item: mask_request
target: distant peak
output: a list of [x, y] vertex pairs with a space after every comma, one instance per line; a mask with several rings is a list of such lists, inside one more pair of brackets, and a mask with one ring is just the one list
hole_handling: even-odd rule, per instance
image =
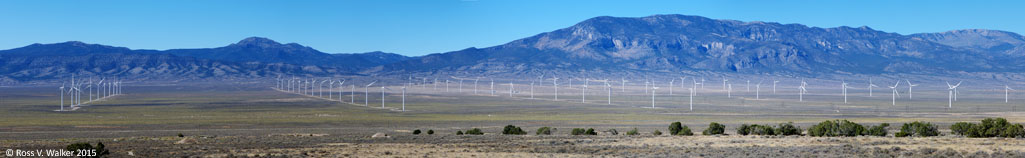
[[238, 45], [245, 45], [262, 46], [266, 46], [281, 45], [281, 44], [273, 40], [267, 38], [261, 37], [250, 37], [242, 40], [235, 44]]

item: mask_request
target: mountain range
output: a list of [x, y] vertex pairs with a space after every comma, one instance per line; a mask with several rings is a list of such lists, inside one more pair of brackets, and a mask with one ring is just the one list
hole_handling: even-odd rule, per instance
[[543, 33], [487, 48], [471, 48], [416, 57], [409, 57], [391, 53], [375, 52], [352, 54], [329, 54], [295, 43], [282, 44], [266, 38], [252, 37], [224, 47], [199, 49], [141, 50], [76, 42], [32, 45], [0, 51], [0, 81], [17, 82], [62, 78], [69, 74], [130, 76], [135, 78], [168, 80], [273, 77], [285, 75], [314, 76], [364, 75], [406, 75], [410, 74], [443, 76], [458, 75], [520, 76], [524, 75], [557, 74], [586, 77], [631, 74], [710, 73], [739, 74], [761, 74], [814, 77], [818, 76], [898, 74], [952, 76], [965, 75], [987, 78], [1001, 77], [1018, 78], [1025, 72], [1025, 37], [1016, 33], [994, 30], [974, 29], [904, 35], [876, 30], [868, 27], [849, 27], [821, 28], [802, 25], [754, 21], [721, 20], [689, 15], [655, 15], [644, 17], [595, 17], [565, 28]]

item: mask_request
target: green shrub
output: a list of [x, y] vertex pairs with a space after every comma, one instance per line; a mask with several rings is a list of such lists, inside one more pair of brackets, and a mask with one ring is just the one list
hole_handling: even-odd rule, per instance
[[580, 128], [575, 128], [571, 130], [571, 135], [582, 135], [586, 134], [586, 129]]
[[871, 126], [867, 132], [866, 135], [877, 136], [886, 136], [888, 132], [886, 128], [890, 125], [887, 123], [882, 123], [882, 124], [875, 126]]
[[801, 135], [802, 131], [803, 131], [800, 127], [793, 125], [792, 121], [787, 123], [780, 123], [775, 130], [776, 132], [773, 134], [780, 135], [788, 136], [791, 135]]
[[463, 135], [464, 133], [462, 131], [458, 131], [457, 130], [456, 135]]
[[927, 122], [923, 122], [915, 121], [915, 122], [903, 124], [900, 131], [901, 136], [897, 137], [911, 136], [924, 137], [934, 136], [938, 136], [939, 134], [937, 126], [933, 124]]
[[694, 135], [691, 129], [690, 130], [688, 126], [682, 126], [681, 131], [680, 129], [679, 133], [675, 134], [676, 135], [686, 136], [690, 136]]
[[473, 128], [475, 129], [468, 130], [464, 133], [466, 134], [471, 135], [482, 135], [484, 134], [481, 129], [477, 128]]
[[555, 128], [547, 127], [542, 127], [538, 129], [537, 128], [536, 135], [551, 135], [554, 129]]
[[429, 135], [433, 135], [434, 133], [434, 131], [432, 130], [428, 130], [427, 133]]
[[637, 128], [633, 128], [633, 129], [627, 132], [626, 135], [638, 135], [639, 133]]
[[421, 133], [421, 130], [417, 129], [413, 131], [412, 134], [417, 135]]
[[750, 126], [746, 124], [743, 124], [737, 128], [737, 134], [742, 135], [748, 135], [750, 132]]
[[74, 143], [69, 145], [64, 148], [68, 151], [88, 150], [92, 150], [96, 152], [95, 156], [84, 156], [89, 158], [96, 157], [104, 157], [110, 154], [110, 153], [106, 148], [105, 150], [105, 146], [102, 142], [98, 142], [96, 146], [95, 147], [88, 143], [82, 142], [78, 143]]
[[749, 125], [748, 130], [749, 130], [748, 133], [752, 135], [775, 135], [775, 131], [773, 127], [766, 125]]
[[663, 134], [661, 131], [657, 130], [655, 130], [652, 134], [656, 136], [659, 136]]
[[973, 128], [974, 128], [975, 124], [966, 122], [958, 122], [956, 123], [955, 123], [950, 126], [951, 132], [951, 134], [954, 134], [962, 136], [967, 136], [968, 132]]
[[1004, 130], [1002, 135], [1003, 137], [1014, 138], [1018, 138], [1025, 137], [1025, 129], [1022, 124], [1015, 124], [1011, 125], [1008, 125]]
[[183, 137], [185, 136], [181, 133], [178, 133], [177, 136], [179, 137]]
[[597, 134], [593, 128], [588, 128], [585, 132], [586, 135], [597, 135]]
[[868, 134], [862, 125], [852, 122], [845, 120], [833, 120], [831, 121], [825, 121], [820, 123], [816, 125], [811, 126], [808, 130], [809, 135], [819, 137], [834, 137], [843, 136], [850, 137]]
[[668, 129], [670, 133], [670, 135], [677, 135], [681, 131], [683, 126], [682, 126], [681, 122], [672, 122]]
[[983, 136], [986, 137], [994, 137], [1001, 136], [1008, 125], [1010, 125], [1006, 119], [1002, 118], [987, 118], [983, 120], [981, 126], [985, 129], [984, 132]]
[[505, 135], [523, 135], [528, 133], [526, 132], [520, 128], [512, 125], [508, 125], [504, 127], [502, 134]]
[[724, 134], [726, 126], [715, 122], [711, 122], [713, 123], [710, 123], [708, 128], [701, 133], [704, 135], [720, 135]]

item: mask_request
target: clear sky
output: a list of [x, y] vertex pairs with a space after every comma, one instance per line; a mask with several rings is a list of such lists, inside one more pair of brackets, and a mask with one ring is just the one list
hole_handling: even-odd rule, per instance
[[284, 43], [300, 43], [328, 53], [355, 53], [373, 51], [382, 51], [410, 55], [420, 55], [458, 50], [470, 47], [489, 47], [536, 34], [566, 27], [589, 18], [599, 16], [640, 17], [656, 14], [679, 14], [703, 16], [718, 19], [796, 23], [819, 27], [868, 26], [878, 30], [906, 34], [975, 28], [1004, 30], [1019, 33], [1025, 32], [1025, 1], [992, 1], [900, 0], [878, 1], [852, 0], [848, 1], [816, 0], [799, 1], [777, 0], [758, 1], [712, 0], [705, 1], [579, 0], [417, 0], [401, 1], [379, 0], [355, 1], [270, 1], [252, 0], [116, 1], [98, 0], [94, 1], [72, 0], [39, 1], [33, 0], [0, 0], [0, 49], [9, 49], [36, 43], [54, 43], [68, 41], [77, 41], [141, 49], [204, 48], [224, 46], [250, 36], [266, 37]]

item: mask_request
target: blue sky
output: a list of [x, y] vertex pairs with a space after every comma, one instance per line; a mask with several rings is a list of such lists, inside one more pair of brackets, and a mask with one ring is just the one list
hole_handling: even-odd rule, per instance
[[223, 46], [251, 36], [267, 37], [283, 43], [300, 43], [328, 53], [353, 53], [373, 51], [383, 51], [411, 55], [438, 53], [473, 47], [489, 47], [536, 34], [570, 26], [586, 19], [599, 16], [640, 17], [656, 14], [682, 14], [703, 16], [718, 19], [796, 23], [819, 27], [868, 26], [878, 30], [905, 34], [975, 28], [1004, 30], [1019, 33], [1025, 32], [1025, 1], [950, 1], [940, 0], [918, 1], [832, 1], [818, 0], [796, 1], [743, 1], [727, 0], [705, 1], [618, 1], [588, 0], [584, 1], [554, 0], [423, 0], [397, 1], [382, 0], [366, 1], [264, 1], [258, 0], [236, 1], [231, 0], [139, 1], [80, 1], [76, 0], [55, 1], [0, 0], [0, 49], [9, 49], [36, 43], [55, 43], [71, 40], [141, 49], [202, 48]]

